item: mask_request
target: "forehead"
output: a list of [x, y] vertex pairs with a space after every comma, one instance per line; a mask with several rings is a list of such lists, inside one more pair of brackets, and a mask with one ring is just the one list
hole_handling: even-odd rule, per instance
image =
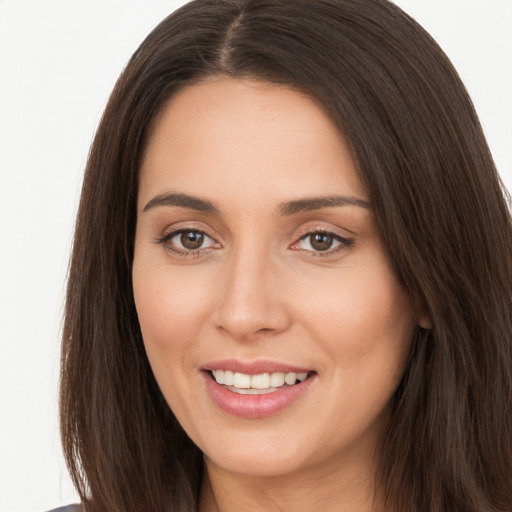
[[332, 187], [344, 190], [336, 190], [363, 198], [367, 195], [358, 177], [353, 160], [341, 135], [323, 108], [312, 98], [289, 87], [252, 80], [241, 80], [218, 78], [185, 87], [169, 100], [155, 120], [141, 166], [140, 195], [147, 196], [176, 188], [184, 192], [213, 194], [236, 190], [237, 194], [248, 198], [259, 195], [275, 195], [279, 191], [286, 191], [289, 196], [319, 195], [332, 193]]

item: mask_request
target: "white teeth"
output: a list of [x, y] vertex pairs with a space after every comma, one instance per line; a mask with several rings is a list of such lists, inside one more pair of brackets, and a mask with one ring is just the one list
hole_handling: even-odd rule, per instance
[[302, 373], [298, 373], [297, 375], [297, 379], [301, 382], [303, 382], [307, 377], [308, 373], [306, 372]]
[[297, 379], [297, 374], [293, 372], [289, 373], [288, 372], [285, 376], [285, 383], [289, 385], [294, 385]]
[[223, 384], [232, 386], [234, 383], [234, 373], [231, 371], [228, 370], [224, 372], [224, 380]]
[[222, 370], [217, 370], [213, 372], [214, 377], [217, 383], [222, 384], [224, 381], [224, 377], [225, 377], [224, 373], [226, 373]]
[[272, 373], [270, 376], [270, 386], [275, 388], [276, 387], [280, 387], [284, 385], [285, 381], [285, 374], [283, 373]]
[[251, 376], [251, 385], [250, 387], [254, 389], [266, 389], [270, 387], [270, 375], [267, 373], [263, 373], [265, 374], [260, 374]]
[[235, 388], [245, 394], [257, 394], [258, 390], [276, 391], [274, 390], [285, 385], [291, 386], [295, 384], [298, 379], [301, 383], [308, 377], [308, 372], [299, 373], [291, 372], [285, 374], [280, 372], [251, 375], [236, 372], [219, 370], [212, 370], [212, 373], [217, 383]]
[[240, 389], [249, 389], [251, 386], [251, 376], [249, 375], [244, 374], [236, 372], [234, 374], [234, 381], [233, 386]]
[[277, 391], [277, 389], [275, 388], [261, 389], [252, 389], [254, 388], [246, 389], [239, 389], [229, 385], [228, 389], [236, 393], [243, 394], [249, 394], [253, 395], [258, 394], [265, 394]]

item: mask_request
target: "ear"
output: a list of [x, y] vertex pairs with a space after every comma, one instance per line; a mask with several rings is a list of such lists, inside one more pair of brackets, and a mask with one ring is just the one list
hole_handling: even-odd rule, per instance
[[431, 330], [433, 327], [433, 323], [428, 313], [424, 315], [417, 316], [418, 325], [422, 328], [426, 330]]
[[433, 328], [433, 323], [429, 312], [424, 300], [417, 298], [411, 298], [410, 302], [415, 320], [420, 327], [426, 330], [429, 330]]

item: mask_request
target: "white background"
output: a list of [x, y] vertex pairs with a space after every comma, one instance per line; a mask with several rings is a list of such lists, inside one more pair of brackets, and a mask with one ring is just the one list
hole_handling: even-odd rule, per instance
[[[0, 512], [41, 512], [76, 500], [61, 458], [57, 418], [57, 397], [61, 316], [68, 256], [82, 175], [90, 143], [109, 94], [117, 77], [130, 56], [148, 32], [166, 15], [184, 2], [157, 0], [0, 0], [0, 455]], [[512, 190], [512, 0], [397, 0], [398, 4], [431, 32], [453, 61], [474, 100], [499, 170], [508, 188]]]

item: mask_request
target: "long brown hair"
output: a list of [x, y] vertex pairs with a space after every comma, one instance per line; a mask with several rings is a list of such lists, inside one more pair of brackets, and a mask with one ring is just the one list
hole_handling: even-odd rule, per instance
[[348, 143], [371, 198], [380, 233], [397, 279], [413, 300], [427, 308], [434, 327], [430, 330], [417, 329], [410, 361], [393, 399], [391, 421], [379, 457], [379, 480], [385, 492], [389, 509], [398, 512], [503, 512], [512, 510], [512, 225], [504, 192], [470, 99], [450, 62], [430, 36], [398, 7], [385, 0], [194, 0], [165, 19], [147, 38], [133, 56], [116, 85], [91, 148], [81, 198], [69, 276], [62, 354], [61, 426], [64, 449], [71, 475], [88, 512], [196, 511], [202, 475], [202, 455], [185, 434], [160, 394], [145, 354], [133, 299], [131, 276], [135, 232], [138, 167], [153, 119], [164, 103], [176, 90], [209, 76], [251, 77], [286, 84], [311, 94], [324, 105]]

